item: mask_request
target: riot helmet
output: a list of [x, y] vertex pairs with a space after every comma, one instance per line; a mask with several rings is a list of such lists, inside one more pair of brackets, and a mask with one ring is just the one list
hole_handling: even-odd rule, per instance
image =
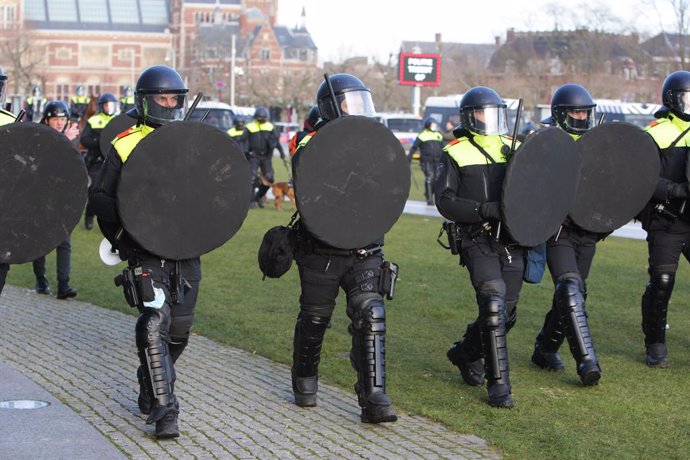
[[[374, 105], [369, 88], [366, 87], [360, 79], [351, 74], [333, 74], [329, 78], [334, 94], [336, 100], [340, 107], [340, 111], [341, 115], [357, 115], [373, 117], [375, 113]], [[338, 117], [338, 112], [333, 103], [333, 98], [330, 92], [328, 84], [324, 80], [319, 87], [317, 93], [317, 103], [321, 116], [325, 120], [332, 120]]]
[[117, 101], [116, 97], [112, 93], [106, 92], [99, 96], [98, 101], [97, 99], [98, 110], [103, 113], [107, 115], [113, 115], [115, 112], [115, 104]]
[[662, 87], [662, 102], [666, 109], [685, 121], [690, 121], [690, 72], [686, 71], [676, 71], [667, 76]]
[[[159, 65], [150, 67], [141, 74], [137, 82], [135, 93], [135, 104], [137, 112], [144, 122], [155, 127], [174, 121], [183, 119], [185, 112], [185, 101], [188, 90], [178, 72], [170, 67]], [[173, 97], [163, 102], [160, 97], [169, 95]]]
[[134, 90], [131, 85], [127, 85], [124, 90], [124, 96], [127, 97], [133, 97], [134, 93]]
[[260, 123], [264, 123], [268, 120], [269, 116], [268, 110], [264, 107], [257, 107], [253, 116], [256, 121]]
[[582, 86], [578, 84], [570, 83], [560, 87], [554, 92], [551, 102], [551, 110], [553, 121], [564, 130], [569, 133], [579, 135], [583, 134], [588, 130], [594, 127], [596, 122], [595, 117], [595, 112], [596, 105], [588, 91]]
[[478, 86], [467, 91], [462, 98], [460, 104], [460, 118], [463, 128], [472, 132], [484, 135], [502, 135], [508, 133], [507, 118], [507, 107], [496, 91], [488, 87]]
[[310, 109], [304, 121], [303, 126], [304, 130], [309, 131], [313, 131], [320, 117], [319, 109], [317, 105], [313, 105]]
[[61, 100], [54, 100], [56, 101], [51, 101], [45, 104], [42, 114], [41, 123], [46, 123], [48, 119], [53, 118], [64, 117], [66, 120], [69, 116], [69, 108], [65, 102]]
[[0, 108], [4, 108], [6, 96], [7, 80], [7, 76], [4, 72], [4, 71], [1, 66], [0, 69]]
[[41, 90], [40, 86], [36, 85], [34, 85], [33, 84], [31, 93], [32, 97], [36, 98], [40, 98], [41, 96]]
[[426, 118], [425, 118], [423, 122], [423, 124], [424, 128], [431, 131], [435, 131], [438, 126], [436, 119], [430, 116]]
[[84, 85], [81, 84], [76, 86], [76, 95], [80, 97], [85, 97], [86, 95], [86, 89]]
[[233, 124], [234, 128], [238, 130], [242, 130], [243, 129], [245, 125], [245, 121], [241, 117], [237, 116], [233, 119]]

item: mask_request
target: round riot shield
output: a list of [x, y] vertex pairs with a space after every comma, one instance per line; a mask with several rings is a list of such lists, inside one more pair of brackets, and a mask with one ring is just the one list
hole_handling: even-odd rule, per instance
[[361, 248], [384, 236], [401, 215], [410, 190], [410, 167], [400, 142], [385, 126], [369, 118], [356, 116], [347, 116], [329, 122], [314, 135], [294, 159], [295, 197], [303, 224], [318, 240], [337, 248], [348, 249]]
[[249, 165], [243, 153], [231, 138], [216, 128], [202, 123], [184, 121], [167, 124], [157, 129], [140, 141], [123, 166], [117, 197], [119, 214], [124, 228], [138, 244], [151, 253], [169, 259], [184, 259], [197, 257], [222, 245], [236, 233], [247, 215], [251, 195]]
[[645, 205], [653, 195], [659, 175], [660, 163], [657, 147], [651, 136], [633, 124], [616, 122], [602, 124], [588, 131], [578, 140], [583, 162], [581, 179], [576, 198], [570, 213], [572, 220], [579, 226], [588, 231], [605, 233], [610, 232], [629, 222]]
[[540, 130], [530, 135], [510, 159], [508, 164], [502, 192], [502, 212], [505, 228], [515, 241], [524, 246], [535, 246], [544, 242], [551, 236], [556, 233], [568, 214], [574, 200], [580, 176], [581, 162], [577, 144], [567, 133], [555, 127]]
[[99, 139], [99, 145], [102, 155], [105, 156], [110, 150], [112, 141], [121, 133], [131, 127], [136, 123], [136, 119], [125, 114], [124, 112], [111, 119], [105, 127], [101, 131]]
[[87, 172], [81, 157], [71, 142], [61, 133], [43, 124], [29, 123], [14, 123], [0, 127], [0, 224], [0, 262], [14, 264], [29, 262], [50, 252], [67, 237], [78, 223], [87, 201]]

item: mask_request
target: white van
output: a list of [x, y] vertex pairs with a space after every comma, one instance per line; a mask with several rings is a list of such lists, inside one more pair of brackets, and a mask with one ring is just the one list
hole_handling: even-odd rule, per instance
[[407, 153], [417, 136], [423, 129], [423, 119], [411, 113], [377, 113], [374, 118], [389, 128], [400, 141]]

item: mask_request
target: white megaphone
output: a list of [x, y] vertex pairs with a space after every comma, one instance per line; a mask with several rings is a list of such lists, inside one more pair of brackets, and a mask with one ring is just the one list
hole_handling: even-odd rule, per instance
[[99, 246], [99, 255], [103, 263], [110, 266], [116, 265], [122, 261], [117, 250], [113, 250], [111, 243], [105, 238], [101, 242]]

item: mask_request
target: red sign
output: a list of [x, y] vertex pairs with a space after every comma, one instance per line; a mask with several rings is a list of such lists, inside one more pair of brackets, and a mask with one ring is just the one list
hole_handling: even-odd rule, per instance
[[217, 81], [215, 84], [215, 86], [219, 89], [221, 89], [225, 87], [225, 83], [222, 81]]
[[435, 86], [440, 86], [441, 60], [441, 56], [437, 54], [423, 54], [401, 53], [399, 61], [399, 84], [404, 85]]

